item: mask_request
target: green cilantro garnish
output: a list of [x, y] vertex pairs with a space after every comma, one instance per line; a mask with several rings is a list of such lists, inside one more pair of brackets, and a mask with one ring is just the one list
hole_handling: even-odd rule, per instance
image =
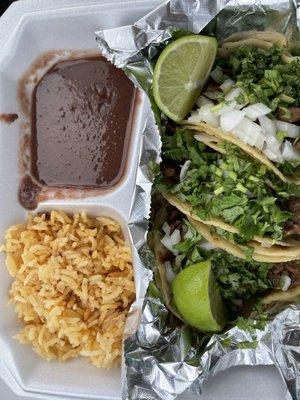
[[[236, 81], [238, 86], [244, 88], [247, 99], [250, 103], [261, 102], [270, 107], [273, 112], [280, 110], [288, 117], [289, 110], [288, 109], [291, 105], [295, 106], [300, 104], [300, 61], [296, 60], [289, 63], [284, 63], [284, 50], [275, 46], [268, 50], [264, 50], [259, 48], [248, 46], [243, 46], [232, 53], [228, 60], [221, 59], [217, 61], [217, 65], [223, 69], [230, 72], [230, 76]], [[246, 100], [244, 97], [239, 99], [241, 103]]]
[[256, 349], [258, 345], [258, 341], [256, 340], [252, 340], [254, 341], [245, 341], [237, 343], [237, 348], [240, 349]]
[[233, 300], [238, 299], [246, 301], [250, 300], [254, 295], [265, 292], [267, 290], [274, 287], [268, 277], [269, 271], [272, 267], [272, 264], [252, 261], [254, 260], [242, 260], [229, 254], [224, 254], [221, 252], [214, 252], [212, 259], [213, 270], [219, 284], [220, 290], [223, 297], [230, 302]]
[[191, 160], [191, 164], [184, 180], [169, 184], [162, 174], [158, 177], [157, 184], [162, 191], [169, 191], [177, 195], [181, 200], [190, 203], [195, 213], [203, 220], [210, 218], [219, 218], [237, 227], [240, 231], [240, 239], [248, 242], [254, 235], [267, 236], [279, 240], [283, 237], [283, 228], [286, 221], [291, 218], [292, 214], [284, 210], [283, 204], [289, 196], [289, 187], [278, 179], [275, 175], [242, 151], [236, 146], [226, 143], [222, 144], [227, 154], [220, 154], [210, 151], [201, 143], [195, 140], [191, 132], [179, 128], [173, 136], [163, 135], [163, 156], [164, 160], [182, 164], [187, 160]]
[[232, 343], [232, 339], [229, 337], [227, 338], [226, 338], [222, 340], [220, 341], [222, 342], [220, 342], [223, 347], [230, 347]]

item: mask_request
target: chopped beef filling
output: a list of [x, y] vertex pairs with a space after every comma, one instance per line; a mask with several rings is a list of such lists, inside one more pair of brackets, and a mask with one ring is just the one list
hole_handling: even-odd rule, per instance
[[273, 268], [270, 270], [269, 277], [271, 281], [274, 285], [274, 287], [278, 287], [280, 284], [281, 277], [282, 275], [286, 275], [290, 277], [292, 282], [291, 283], [290, 288], [300, 285], [300, 262], [298, 261], [292, 261], [288, 262], [275, 264]]
[[278, 119], [291, 123], [295, 123], [300, 121], [300, 106], [297, 106], [289, 108], [290, 115], [288, 116], [285, 115], [284, 111], [280, 110], [279, 111], [277, 114]]
[[171, 235], [173, 233], [175, 229], [179, 229], [181, 233], [182, 231], [182, 215], [178, 210], [174, 209], [171, 213], [168, 222], [170, 227], [170, 231]]
[[288, 204], [288, 208], [291, 212], [295, 214], [293, 218], [293, 219], [290, 220], [286, 222], [284, 229], [285, 233], [285, 235], [299, 235], [300, 233], [300, 198], [298, 197], [293, 197], [289, 199]]
[[174, 254], [170, 251], [166, 249], [165, 248], [165, 252], [161, 252], [159, 255], [159, 261], [163, 264], [168, 261], [172, 264], [174, 262], [175, 258]]
[[180, 169], [180, 165], [178, 163], [171, 161], [173, 160], [170, 160], [166, 161], [162, 161], [161, 166], [161, 170], [166, 180], [166, 183], [171, 184], [175, 184], [179, 182]]
[[209, 82], [206, 86], [204, 90], [204, 92], [212, 92], [219, 91], [220, 89], [220, 85], [217, 83], [213, 81], [209, 81]]
[[[169, 210], [168, 218], [167, 222], [168, 222], [170, 229], [170, 234], [172, 234], [177, 228], [180, 232], [181, 236], [183, 235], [182, 224], [183, 214], [174, 207], [173, 206], [169, 206], [170, 212]], [[175, 255], [170, 251], [166, 249], [165, 248], [165, 252], [160, 254], [159, 259], [160, 257], [160, 262], [164, 263], [168, 261], [172, 264], [175, 262]]]
[[174, 134], [175, 133], [177, 128], [178, 128], [172, 121], [168, 120], [167, 120], [165, 124], [166, 132], [169, 134], [170, 133]]

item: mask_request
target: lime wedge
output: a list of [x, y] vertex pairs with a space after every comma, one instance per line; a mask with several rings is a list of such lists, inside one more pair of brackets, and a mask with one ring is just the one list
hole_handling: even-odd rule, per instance
[[182, 317], [188, 324], [197, 329], [204, 332], [215, 332], [220, 331], [226, 326], [226, 311], [217, 285], [212, 270], [210, 261], [205, 261], [188, 267], [181, 271], [175, 278], [172, 285], [172, 289], [174, 298], [174, 302], [178, 310]]
[[205, 84], [213, 65], [216, 55], [218, 45], [216, 39], [209, 37], [197, 35], [189, 35], [176, 40], [170, 44], [163, 50], [158, 59], [154, 70], [153, 83], [153, 94], [156, 102], [161, 111], [174, 121], [178, 122], [182, 120], [192, 108], [202, 89]]

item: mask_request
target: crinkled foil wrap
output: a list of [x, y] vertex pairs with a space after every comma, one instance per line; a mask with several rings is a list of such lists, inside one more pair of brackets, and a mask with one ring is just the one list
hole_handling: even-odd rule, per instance
[[[300, 399], [300, 304], [295, 304], [274, 312], [274, 317], [264, 330], [256, 332], [257, 348], [245, 348], [244, 343], [253, 342], [253, 335], [235, 327], [225, 333], [211, 336], [203, 352], [203, 342], [187, 327], [173, 324], [169, 312], [160, 298], [146, 294], [148, 286], [151, 281], [154, 259], [146, 243], [147, 231], [151, 200], [151, 189], [153, 177], [149, 168], [149, 161], [160, 161], [159, 127], [155, 124], [155, 113], [150, 112], [143, 131], [142, 148], [129, 226], [132, 238], [134, 262], [137, 280], [137, 299], [131, 308], [125, 331], [123, 381], [123, 399], [134, 400], [153, 400], [158, 399], [171, 400], [183, 393], [200, 394], [204, 383], [208, 377], [233, 366], [246, 365], [276, 365], [286, 384], [286, 399]], [[235, 32], [254, 29], [261, 30], [275, 30], [286, 34], [292, 43], [299, 43], [300, 17], [300, 3], [294, 0], [172, 0], [166, 2], [133, 25], [114, 29], [96, 32], [96, 38], [99, 49], [103, 55], [118, 67], [122, 68], [135, 84], [149, 94], [153, 72], [151, 64], [144, 56], [151, 57], [151, 52], [155, 52], [155, 45], [168, 40], [172, 31], [169, 27], [177, 27], [199, 32], [205, 27], [207, 32], [212, 32], [220, 39]]]

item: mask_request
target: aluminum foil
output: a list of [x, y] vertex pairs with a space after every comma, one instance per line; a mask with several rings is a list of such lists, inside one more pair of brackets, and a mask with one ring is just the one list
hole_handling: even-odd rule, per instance
[[275, 365], [280, 373], [286, 385], [286, 399], [300, 400], [300, 304], [290, 305], [275, 312], [273, 318], [263, 331], [248, 332], [235, 327], [223, 334], [214, 335], [209, 338], [194, 333], [188, 327], [179, 325], [167, 309], [155, 288], [151, 283], [155, 262], [146, 242], [151, 202], [151, 189], [153, 178], [149, 165], [151, 161], [159, 162], [161, 146], [159, 136], [160, 118], [150, 92], [153, 71], [150, 59], [155, 59], [157, 46], [169, 40], [176, 28], [191, 30], [197, 33], [204, 29], [221, 39], [235, 32], [253, 29], [260, 30], [275, 30], [288, 36], [291, 43], [299, 47], [300, 13], [300, 3], [294, 0], [169, 0], [131, 26], [96, 32], [96, 38], [100, 52], [119, 68], [123, 68], [136, 86], [148, 93], [152, 106], [143, 131], [142, 149], [129, 226], [132, 238], [134, 262], [136, 271], [137, 299], [131, 308], [125, 331], [123, 381], [123, 400], [154, 400], [158, 399], [171, 400], [183, 393], [192, 393], [199, 396], [208, 377], [233, 366], [246, 365]]

